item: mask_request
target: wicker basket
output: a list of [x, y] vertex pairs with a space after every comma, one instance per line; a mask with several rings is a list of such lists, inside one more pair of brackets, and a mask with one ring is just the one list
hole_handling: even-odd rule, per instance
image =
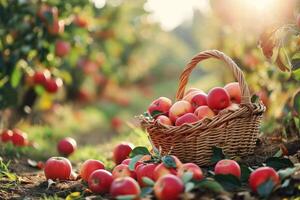
[[245, 156], [253, 153], [256, 143], [259, 131], [260, 122], [265, 108], [263, 104], [259, 103], [251, 103], [249, 89], [245, 81], [243, 73], [230, 57], [219, 51], [215, 50], [209, 50], [198, 53], [186, 66], [180, 77], [179, 87], [177, 91], [176, 98], [178, 100], [182, 99], [184, 95], [185, 89], [189, 76], [192, 71], [200, 61], [210, 58], [216, 58], [224, 61], [233, 73], [240, 86], [242, 94], [242, 98], [240, 108], [234, 111], [228, 110], [224, 110], [211, 119], [206, 119], [190, 124], [185, 124], [181, 126], [172, 126], [164, 125], [152, 119], [147, 118], [140, 116], [141, 125], [147, 132], [152, 143], [156, 148], [161, 147], [163, 155], [171, 151], [172, 155], [176, 155], [182, 162], [194, 162], [200, 166], [209, 165], [212, 154], [212, 147], [215, 146], [222, 148], [227, 156], [231, 157], [240, 156]]

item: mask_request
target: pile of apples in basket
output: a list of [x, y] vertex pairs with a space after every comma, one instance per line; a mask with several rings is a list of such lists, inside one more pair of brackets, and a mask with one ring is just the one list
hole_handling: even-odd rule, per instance
[[215, 87], [210, 90], [207, 94], [201, 90], [196, 88], [192, 88], [187, 91], [184, 96], [183, 99], [178, 101], [173, 104], [171, 100], [165, 97], [161, 97], [153, 101], [148, 108], [148, 113], [155, 119], [162, 124], [167, 125], [174, 126], [180, 126], [186, 124], [194, 123], [200, 120], [207, 118], [211, 118], [218, 114], [221, 111], [225, 109], [231, 110], [233, 111], [239, 109], [239, 105], [241, 102], [241, 90], [238, 82], [227, 83], [224, 88], [220, 87]]

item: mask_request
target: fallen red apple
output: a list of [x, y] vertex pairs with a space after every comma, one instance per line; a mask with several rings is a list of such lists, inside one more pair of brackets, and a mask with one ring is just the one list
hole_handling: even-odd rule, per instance
[[175, 123], [176, 126], [180, 126], [184, 124], [188, 124], [193, 123], [199, 121], [198, 117], [193, 113], [187, 113], [183, 115], [179, 117], [178, 117]]
[[139, 165], [136, 169], [136, 172], [137, 180], [140, 186], [143, 187], [147, 185], [143, 182], [143, 177], [146, 177], [153, 180], [153, 181], [155, 180], [154, 177], [154, 171], [158, 164], [154, 163], [151, 163], [147, 164], [143, 164]]
[[131, 177], [135, 179], [136, 177], [136, 175], [134, 171], [130, 171], [128, 165], [124, 164], [120, 164], [118, 165], [113, 169], [112, 173], [113, 179], [124, 177]]
[[118, 196], [131, 195], [134, 197], [131, 199], [138, 199], [139, 196], [141, 192], [140, 188], [138, 184], [133, 178], [129, 177], [121, 177], [123, 178], [118, 178], [113, 181], [111, 185], [110, 192], [110, 194], [115, 200]]
[[162, 163], [158, 164], [154, 170], [153, 174], [154, 180], [158, 180], [159, 178], [164, 176], [168, 174], [170, 174], [177, 175], [177, 171], [176, 168], [168, 168], [163, 164], [165, 163]]
[[181, 195], [184, 191], [184, 185], [180, 178], [177, 177], [177, 176], [169, 174], [170, 175], [166, 175], [158, 179], [154, 186], [154, 191], [155, 195], [158, 200], [177, 200], [181, 199]]
[[158, 116], [156, 120], [160, 123], [166, 125], [172, 126], [173, 124], [171, 120], [166, 116], [165, 115], [162, 115]]
[[169, 117], [171, 120], [171, 121], [175, 123], [177, 119], [178, 118], [187, 113], [192, 113], [193, 111], [193, 109], [191, 105], [188, 101], [183, 100], [179, 100], [181, 101], [178, 101], [172, 105], [169, 111]]
[[71, 48], [70, 43], [65, 41], [59, 40], [57, 40], [55, 44], [55, 55], [59, 57], [63, 57], [69, 54]]
[[18, 129], [13, 129], [12, 141], [15, 146], [26, 146], [28, 143], [27, 134], [24, 132]]
[[[124, 160], [123, 160], [121, 164], [129, 165], [131, 161], [131, 160], [132, 159], [128, 158]], [[136, 163], [134, 168], [136, 169], [139, 165], [143, 164], [143, 162], [139, 161], [137, 162]]]
[[214, 110], [221, 110], [229, 106], [230, 104], [230, 98], [228, 92], [224, 89], [220, 87], [216, 87], [212, 89], [211, 89], [208, 94], [207, 101], [209, 107]]
[[197, 119], [201, 120], [205, 118], [211, 118], [215, 116], [215, 114], [213, 110], [212, 110], [207, 106], [201, 106], [197, 108], [194, 113], [195, 113], [195, 115], [199, 118]]
[[257, 192], [258, 187], [264, 183], [265, 183], [270, 180], [273, 182], [274, 186], [278, 186], [276, 185], [280, 184], [280, 178], [276, 171], [273, 168], [269, 167], [260, 167], [252, 172], [250, 175], [249, 180], [249, 184], [251, 188], [254, 192]]
[[63, 155], [65, 156], [69, 156], [71, 154], [76, 150], [77, 146], [76, 140], [72, 138], [68, 137], [66, 138], [65, 138], [59, 141], [59, 142], [57, 146], [58, 152]]
[[129, 157], [129, 155], [134, 147], [132, 144], [123, 142], [123, 143], [118, 144], [114, 149], [113, 152], [113, 159], [116, 164], [119, 164], [124, 160]]
[[101, 169], [97, 170], [96, 170], [89, 176], [88, 181], [88, 185], [90, 190], [94, 193], [104, 194], [109, 192], [113, 179], [112, 174], [108, 171]]
[[224, 88], [228, 93], [230, 97], [231, 102], [239, 104], [241, 103], [241, 90], [238, 82], [231, 82], [233, 83], [228, 83]]
[[217, 163], [214, 169], [214, 171], [216, 175], [219, 174], [227, 175], [228, 174], [235, 176], [238, 178], [240, 178], [241, 174], [241, 170], [239, 165], [236, 161], [227, 159], [223, 159], [218, 162]]
[[160, 115], [167, 115], [172, 104], [172, 101], [169, 99], [165, 97], [161, 97], [155, 100], [150, 104], [148, 108], [148, 112], [151, 116], [155, 118], [159, 116]]
[[114, 130], [118, 130], [122, 127], [123, 123], [122, 119], [120, 117], [116, 116], [114, 116], [111, 120], [111, 126]]
[[72, 168], [72, 166], [69, 160], [63, 157], [50, 157], [45, 164], [44, 170], [44, 174], [45, 174], [47, 181], [48, 179], [57, 180], [55, 179], [62, 180], [68, 180], [71, 174]]
[[202, 180], [204, 178], [203, 173], [200, 167], [197, 165], [193, 163], [185, 163], [181, 165], [178, 169], [178, 174], [177, 172], [178, 177], [182, 178], [185, 173], [189, 172], [193, 173], [193, 180]]
[[14, 132], [8, 129], [5, 130], [3, 130], [1, 134], [1, 141], [5, 143], [11, 141], [12, 139], [13, 133]]
[[80, 175], [83, 180], [88, 181], [88, 179], [91, 173], [95, 171], [96, 170], [101, 169], [105, 169], [105, 168], [104, 164], [100, 161], [99, 160], [89, 159], [90, 160], [86, 160], [81, 166], [80, 171]]

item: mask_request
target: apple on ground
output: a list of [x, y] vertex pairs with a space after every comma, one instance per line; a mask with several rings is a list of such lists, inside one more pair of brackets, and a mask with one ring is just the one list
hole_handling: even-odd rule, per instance
[[274, 186], [276, 186], [280, 184], [280, 178], [276, 171], [273, 168], [269, 167], [260, 167], [252, 172], [250, 175], [249, 180], [249, 184], [252, 190], [252, 191], [257, 192], [258, 187], [262, 184], [270, 180], [273, 182]]
[[192, 113], [193, 111], [192, 105], [187, 101], [183, 100], [179, 100], [181, 101], [178, 101], [172, 105], [169, 111], [169, 117], [171, 120], [171, 121], [175, 123], [177, 119], [178, 118], [187, 113]]
[[159, 115], [161, 116], [158, 116], [156, 120], [160, 123], [166, 125], [172, 126], [173, 124], [171, 120], [170, 121], [170, 117], [169, 119], [168, 117], [164, 115]]
[[[121, 164], [129, 165], [131, 161], [131, 160], [132, 159], [128, 158], [124, 160], [123, 160]], [[143, 164], [143, 162], [139, 161], [137, 162], [136, 163], [134, 168], [136, 169], [139, 165]]]
[[238, 82], [231, 82], [233, 83], [228, 83], [224, 88], [228, 93], [230, 97], [230, 101], [234, 103], [240, 104], [241, 102], [241, 90]]
[[177, 200], [181, 199], [181, 195], [184, 191], [184, 185], [180, 178], [174, 175], [168, 174], [158, 179], [154, 186], [154, 191], [155, 195], [158, 200]]
[[105, 169], [105, 167], [103, 163], [101, 161], [92, 159], [89, 159], [85, 161], [81, 166], [80, 171], [80, 175], [83, 180], [88, 181], [88, 179], [91, 173], [95, 171], [96, 170], [101, 169]]
[[216, 88], [211, 89], [208, 94], [207, 101], [209, 107], [213, 110], [221, 110], [229, 106], [230, 104], [230, 97], [227, 91], [223, 88], [219, 87], [214, 87]]
[[132, 199], [138, 199], [139, 196], [141, 192], [140, 188], [137, 182], [133, 178], [129, 177], [121, 177], [123, 178], [118, 178], [114, 180], [113, 181], [110, 188], [110, 194], [115, 200], [119, 196], [129, 195], [133, 195], [135, 198]]
[[159, 164], [158, 164], [154, 170], [153, 174], [154, 178], [154, 180], [158, 180], [159, 178], [164, 176], [168, 174], [170, 174], [177, 175], [177, 171], [176, 168], [168, 168], [163, 164], [165, 163], [161, 163]]
[[187, 113], [183, 115], [179, 117], [178, 117], [175, 123], [176, 126], [180, 126], [184, 124], [188, 124], [193, 123], [199, 121], [199, 118], [193, 113]]
[[194, 113], [195, 113], [195, 115], [199, 118], [197, 119], [201, 120], [205, 118], [211, 118], [215, 116], [215, 114], [213, 110], [212, 110], [207, 106], [201, 106], [197, 108]]
[[165, 97], [159, 97], [159, 98], [155, 100], [150, 104], [148, 108], [148, 112], [151, 116], [155, 118], [159, 116], [160, 115], [168, 115], [169, 110], [172, 105], [172, 101], [169, 99]]
[[113, 116], [115, 117], [111, 118], [111, 127], [115, 130], [119, 130], [122, 126], [123, 122], [121, 118], [117, 116]]
[[241, 174], [241, 170], [239, 165], [236, 161], [227, 159], [223, 159], [218, 162], [217, 163], [215, 166], [214, 171], [216, 175], [219, 174], [227, 175], [228, 174], [235, 176], [238, 178], [240, 178]]
[[46, 161], [44, 169], [44, 173], [46, 177], [47, 181], [48, 179], [57, 180], [68, 180], [71, 174], [72, 168], [72, 166], [69, 160], [63, 157], [51, 157]]
[[26, 146], [28, 143], [28, 139], [26, 138], [28, 138], [26, 133], [18, 129], [13, 129], [12, 141], [15, 146]]
[[76, 150], [77, 146], [76, 140], [72, 138], [68, 137], [67, 137], [63, 139], [58, 142], [57, 148], [59, 153], [63, 155], [68, 156], [74, 152]]
[[134, 147], [132, 144], [123, 142], [123, 143], [118, 144], [114, 149], [113, 152], [113, 159], [116, 164], [120, 164], [121, 162], [129, 157], [129, 155]]
[[124, 177], [131, 177], [135, 179], [136, 177], [136, 173], [134, 171], [130, 171], [129, 166], [125, 164], [121, 164], [117, 165], [113, 170], [112, 173], [113, 179]]
[[59, 57], [63, 57], [69, 54], [71, 48], [70, 43], [62, 40], [57, 40], [55, 44], [55, 55]]
[[185, 173], [189, 172], [193, 173], [193, 178], [191, 179], [196, 180], [202, 180], [204, 178], [203, 173], [200, 167], [197, 165], [193, 163], [185, 163], [181, 165], [178, 169], [178, 174], [177, 172], [178, 177], [182, 178]]
[[155, 180], [154, 176], [154, 172], [155, 168], [159, 165], [156, 163], [150, 163], [146, 164], [142, 164], [140, 165], [136, 168], [136, 172], [137, 180], [140, 186], [143, 187], [147, 185], [144, 183], [142, 178], [145, 177], [146, 177], [154, 181]]
[[112, 175], [109, 171], [101, 169], [97, 170], [96, 170], [89, 176], [88, 181], [88, 185], [90, 190], [94, 193], [104, 194], [109, 192], [113, 179]]
[[12, 139], [13, 133], [14, 132], [8, 129], [5, 130], [3, 130], [1, 134], [1, 141], [5, 143], [11, 141]]
[[200, 106], [208, 105], [207, 104], [207, 96], [204, 92], [200, 92], [202, 93], [199, 93], [193, 96], [193, 97], [190, 102], [193, 108], [193, 110], [195, 110]]

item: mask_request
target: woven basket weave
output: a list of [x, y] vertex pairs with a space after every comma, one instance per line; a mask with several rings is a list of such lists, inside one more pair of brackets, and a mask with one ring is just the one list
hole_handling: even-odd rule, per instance
[[154, 120], [142, 116], [140, 117], [141, 125], [147, 132], [152, 143], [157, 148], [162, 148], [162, 154], [166, 154], [170, 152], [184, 162], [194, 162], [200, 166], [209, 165], [211, 160], [213, 145], [223, 149], [225, 154], [231, 157], [240, 156], [245, 156], [253, 153], [258, 135], [262, 115], [265, 110], [264, 104], [258, 103], [251, 103], [249, 89], [242, 72], [232, 59], [221, 52], [216, 50], [209, 50], [198, 53], [186, 66], [180, 77], [179, 87], [176, 96], [177, 101], [183, 98], [185, 90], [190, 74], [199, 62], [209, 58], [215, 58], [224, 61], [233, 73], [241, 88], [242, 98], [240, 108], [234, 111], [230, 110], [224, 110], [211, 119], [206, 119], [190, 124], [185, 124], [181, 126], [170, 126], [162, 124]]

